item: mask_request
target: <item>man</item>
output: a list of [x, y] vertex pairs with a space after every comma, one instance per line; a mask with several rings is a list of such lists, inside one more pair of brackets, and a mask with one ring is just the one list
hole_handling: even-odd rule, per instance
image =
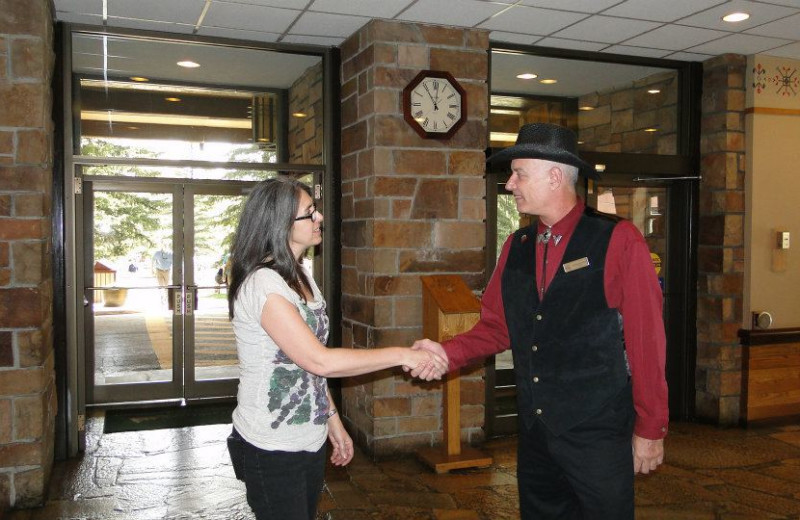
[[668, 417], [662, 296], [646, 243], [637, 229], [629, 222], [587, 209], [574, 188], [579, 174], [598, 179], [596, 171], [577, 155], [576, 136], [571, 130], [556, 125], [536, 123], [521, 127], [516, 144], [490, 157], [489, 162], [511, 161], [511, 175], [505, 187], [513, 193], [519, 212], [538, 216], [538, 222], [511, 235], [506, 241], [482, 301], [481, 319], [474, 328], [441, 345], [428, 339], [416, 342], [414, 348], [423, 348], [447, 357], [451, 371], [511, 347], [513, 353], [519, 418], [518, 479], [521, 519], [632, 519], [634, 515], [633, 474], [650, 472], [664, 461], [663, 437], [667, 434]]
[[[166, 245], [162, 243], [162, 245], [160, 249], [154, 253], [152, 260], [152, 267], [159, 286], [168, 286], [170, 283], [169, 275], [173, 260], [173, 255], [171, 251], [169, 251]], [[162, 302], [163, 304], [165, 300], [165, 294], [161, 294]]]

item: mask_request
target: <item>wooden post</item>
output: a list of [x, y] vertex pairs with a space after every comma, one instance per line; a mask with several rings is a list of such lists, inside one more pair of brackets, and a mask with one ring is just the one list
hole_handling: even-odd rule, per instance
[[[466, 285], [461, 277], [456, 275], [421, 276], [423, 287], [423, 336], [440, 343], [472, 328], [480, 317], [480, 303]], [[470, 447], [462, 448], [460, 434], [460, 372], [453, 372], [446, 375], [442, 398], [444, 435], [444, 445], [441, 449], [433, 448], [424, 449], [419, 452], [420, 457], [438, 473], [444, 473], [454, 469], [488, 466], [492, 464], [492, 458]]]

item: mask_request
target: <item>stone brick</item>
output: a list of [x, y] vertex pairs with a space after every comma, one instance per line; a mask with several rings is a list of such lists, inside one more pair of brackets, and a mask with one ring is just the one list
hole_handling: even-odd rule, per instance
[[459, 218], [462, 220], [469, 220], [486, 221], [486, 205], [485, 200], [475, 199], [473, 200], [461, 200], [460, 205], [461, 206]]
[[16, 473], [14, 479], [16, 500], [15, 505], [16, 508], [32, 508], [42, 505], [46, 491], [49, 471], [42, 467]]
[[17, 338], [17, 347], [19, 358], [19, 367], [24, 368], [37, 367], [43, 365], [47, 357], [51, 352], [51, 340], [48, 333], [40, 329], [35, 330], [21, 330], [16, 332]]
[[44, 221], [41, 219], [27, 219], [5, 218], [0, 218], [0, 240], [9, 240], [40, 239], [46, 236], [43, 232]]
[[50, 184], [52, 176], [51, 172], [47, 168], [29, 166], [21, 167], [4, 166], [0, 168], [0, 186], [6, 191], [28, 191], [45, 192], [48, 188]]
[[431, 69], [436, 70], [447, 70], [455, 79], [471, 79], [484, 81], [488, 76], [488, 55], [484, 50], [478, 51], [434, 48], [430, 48], [430, 59]]
[[14, 441], [29, 441], [40, 439], [43, 434], [43, 426], [46, 409], [42, 394], [34, 396], [19, 397], [13, 400], [14, 420]]
[[359, 96], [355, 95], [343, 100], [341, 103], [341, 123], [343, 128], [349, 127], [357, 122], [359, 118]]
[[371, 241], [367, 238], [372, 236], [372, 222], [362, 221], [346, 221], [342, 222], [341, 230], [342, 232], [342, 247], [359, 247], [372, 246]]
[[478, 151], [454, 151], [449, 154], [448, 173], [459, 175], [468, 175], [483, 176], [485, 172], [485, 153]]
[[408, 326], [421, 326], [422, 322], [422, 297], [413, 297], [403, 298], [397, 297], [394, 301], [395, 313], [394, 320], [395, 326], [401, 327]]
[[13, 332], [9, 331], [0, 331], [0, 367], [15, 367], [15, 359], [13, 347]]
[[398, 433], [402, 434], [424, 432], [430, 432], [439, 431], [440, 427], [440, 420], [438, 417], [422, 416], [416, 417], [401, 417], [397, 418], [397, 429]]
[[2, 0], [0, 12], [0, 34], [17, 35], [25, 35], [44, 36], [46, 24], [41, 21], [50, 18], [46, 2], [26, 0]]
[[41, 39], [37, 38], [18, 38], [11, 41], [11, 71], [14, 78], [38, 78], [43, 79], [45, 76], [45, 47]]
[[4, 110], [0, 111], [0, 126], [11, 127], [40, 127], [44, 125], [44, 112], [45, 86], [35, 84], [23, 83], [21, 84], [0, 84], [0, 106], [4, 106]]
[[448, 249], [462, 250], [465, 249], [484, 248], [485, 244], [485, 224], [482, 222], [448, 221], [437, 221], [434, 226], [434, 247]]
[[411, 402], [409, 398], [405, 397], [393, 397], [389, 398], [377, 398], [372, 401], [372, 413], [374, 417], [388, 417], [409, 416], [411, 412]]
[[398, 258], [400, 272], [426, 273], [447, 272], [482, 272], [485, 260], [483, 251], [472, 250], [468, 251], [454, 251], [435, 249], [417, 249], [413, 251], [402, 251]]
[[392, 201], [392, 209], [391, 218], [405, 220], [409, 219], [411, 217], [412, 201], [410, 200], [398, 200], [396, 199]]
[[394, 150], [392, 154], [396, 173], [401, 174], [434, 175], [442, 175], [448, 172], [446, 164], [447, 156], [445, 152], [437, 151], [405, 150]]
[[486, 182], [482, 179], [461, 179], [459, 185], [459, 198], [483, 198], [486, 194]]
[[374, 247], [414, 248], [415, 249], [428, 247], [431, 242], [431, 222], [383, 221], [376, 221], [373, 225], [374, 232], [373, 233]]
[[398, 89], [402, 89], [411, 82], [418, 73], [417, 69], [399, 69], [392, 65], [379, 65], [374, 67], [374, 73], [373, 77], [374, 87], [380, 87]]
[[372, 291], [375, 296], [398, 296], [421, 295], [421, 285], [419, 277], [415, 275], [410, 276], [406, 275], [390, 276], [384, 275], [382, 276], [368, 276], [369, 282], [372, 287]]
[[744, 219], [743, 215], [727, 214], [729, 215], [725, 215], [724, 226], [724, 246], [733, 246], [742, 245], [744, 241]]
[[12, 244], [12, 255], [15, 267], [14, 278], [16, 283], [27, 285], [34, 285], [42, 282], [44, 273], [42, 267], [44, 242], [25, 242], [17, 241]]
[[32, 466], [41, 465], [43, 461], [43, 448], [40, 442], [34, 443], [11, 443], [0, 446], [0, 459], [5, 467], [24, 466]]
[[[419, 433], [374, 439], [371, 445], [371, 449], [376, 457], [385, 457], [412, 452], [422, 447], [429, 447], [441, 439], [441, 431], [434, 433]], [[448, 503], [439, 505], [443, 508], [445, 506], [452, 508], [452, 504]]]
[[374, 346], [378, 347], [404, 345], [412, 345], [415, 341], [421, 337], [421, 327], [407, 327], [403, 328], [386, 328], [374, 330]]
[[38, 289], [24, 288], [6, 288], [0, 290], [0, 316], [3, 316], [4, 327], [20, 328], [33, 327], [42, 326], [44, 313], [42, 307], [41, 294]]
[[428, 68], [428, 47], [421, 45], [399, 44], [401, 45], [397, 45], [397, 64], [401, 67], [415, 69], [424, 69]]
[[721, 247], [699, 245], [698, 250], [698, 270], [702, 272], [721, 272], [723, 260], [722, 258], [723, 254]]
[[458, 181], [453, 179], [422, 179], [413, 201], [411, 219], [453, 219], [458, 217]]
[[0, 216], [12, 216], [12, 198], [10, 195], [6, 195], [0, 194]]
[[0, 511], [6, 512], [10, 508], [11, 504], [11, 495], [12, 491], [11, 474], [9, 473], [0, 472]]
[[355, 152], [364, 149], [367, 144], [367, 126], [366, 122], [362, 121], [342, 129], [342, 153], [345, 154]]
[[372, 183], [372, 194], [377, 197], [411, 197], [416, 190], [417, 183], [417, 179], [413, 177], [376, 177]]
[[44, 196], [40, 193], [34, 193], [32, 194], [19, 194], [14, 196], [14, 215], [18, 217], [40, 216], [44, 216]]
[[374, 307], [375, 303], [374, 298], [346, 294], [342, 294], [342, 309], [343, 315], [349, 318], [365, 324], [372, 324], [374, 321]]
[[376, 42], [380, 41], [384, 42], [401, 43], [406, 42], [425, 43], [424, 37], [419, 25], [405, 23], [380, 19], [374, 19], [365, 26], [365, 36], [361, 38], [367, 42]]
[[398, 92], [391, 90], [376, 89], [371, 92], [374, 98], [373, 103], [374, 112], [378, 114], [398, 114], [401, 112], [400, 105], [400, 96]]
[[0, 130], [0, 154], [5, 154], [10, 155], [14, 153], [14, 131], [4, 131]]
[[[13, 427], [12, 404], [12, 399], [0, 399], [0, 444], [7, 444], [11, 442], [13, 438]], [[0, 463], [0, 467], [2, 467], [3, 463]]]

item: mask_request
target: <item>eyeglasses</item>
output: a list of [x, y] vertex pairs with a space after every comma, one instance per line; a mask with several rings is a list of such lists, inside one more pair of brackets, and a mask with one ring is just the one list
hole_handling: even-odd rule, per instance
[[298, 217], [295, 218], [294, 221], [299, 221], [309, 219], [313, 222], [317, 222], [318, 218], [319, 212], [318, 212], [315, 204], [312, 204], [312, 212], [307, 215], [302, 216]]

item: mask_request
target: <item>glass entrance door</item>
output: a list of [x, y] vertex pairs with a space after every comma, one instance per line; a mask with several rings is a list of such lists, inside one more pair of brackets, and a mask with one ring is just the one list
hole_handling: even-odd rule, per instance
[[235, 343], [227, 313], [228, 253], [247, 183], [226, 184], [214, 183], [124, 181], [95, 181], [84, 182], [84, 337], [88, 404], [235, 396], [237, 372]]

